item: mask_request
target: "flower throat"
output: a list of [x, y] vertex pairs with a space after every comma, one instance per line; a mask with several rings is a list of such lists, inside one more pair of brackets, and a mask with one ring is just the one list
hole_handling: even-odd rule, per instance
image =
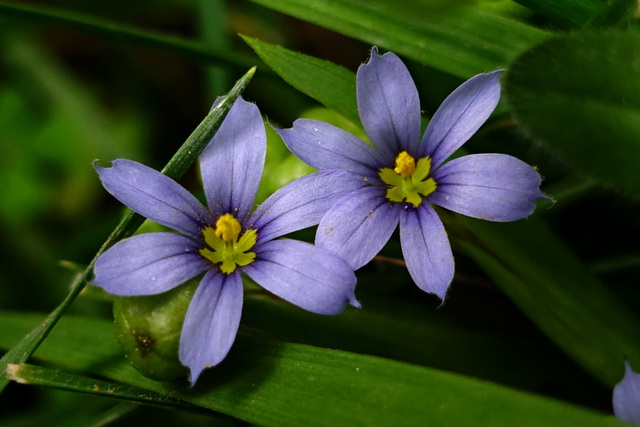
[[232, 274], [238, 266], [245, 266], [253, 262], [256, 256], [254, 252], [251, 252], [256, 242], [257, 234], [257, 230], [247, 230], [241, 235], [241, 226], [238, 220], [231, 214], [227, 213], [219, 217], [215, 224], [215, 228], [208, 225], [201, 230], [207, 247], [200, 249], [199, 253], [206, 258], [218, 266], [221, 271], [226, 274]]
[[382, 181], [389, 186], [386, 193], [386, 198], [393, 202], [402, 202], [411, 203], [414, 207], [418, 207], [422, 203], [422, 199], [436, 190], [437, 185], [433, 178], [427, 178], [430, 172], [431, 164], [431, 158], [427, 156], [419, 159], [417, 163], [413, 157], [406, 151], [402, 151], [395, 159], [395, 169], [383, 168], [379, 170], [379, 176]]

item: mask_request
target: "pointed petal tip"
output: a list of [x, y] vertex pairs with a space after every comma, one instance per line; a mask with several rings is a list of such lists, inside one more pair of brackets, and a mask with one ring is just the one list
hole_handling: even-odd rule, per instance
[[99, 163], [104, 161], [102, 159], [94, 159], [92, 163], [93, 168], [94, 168], [99, 175], [100, 175], [103, 170], [109, 168], [113, 167], [113, 163], [116, 161], [106, 161], [104, 162], [108, 162], [108, 165], [104, 166], [100, 166]]
[[194, 387], [197, 381], [204, 369], [204, 367], [199, 368], [189, 367], [190, 369], [190, 373], [189, 377], [190, 387]]
[[349, 297], [349, 305], [359, 310], [362, 308], [362, 307], [359, 301], [356, 298], [354, 293], [353, 295]]
[[613, 411], [616, 417], [620, 420], [634, 424], [640, 425], [640, 374], [635, 372], [628, 361], [625, 359], [625, 373], [622, 379], [614, 387], [612, 395], [612, 401]]

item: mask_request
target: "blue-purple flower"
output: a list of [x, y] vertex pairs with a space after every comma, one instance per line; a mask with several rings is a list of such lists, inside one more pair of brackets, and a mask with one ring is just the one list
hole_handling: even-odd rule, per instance
[[542, 179], [534, 168], [511, 156], [500, 154], [468, 155], [443, 163], [475, 133], [491, 114], [500, 99], [499, 71], [475, 76], [456, 89], [443, 103], [430, 122], [424, 135], [420, 136], [421, 116], [418, 92], [408, 71], [400, 59], [391, 52], [380, 56], [374, 47], [370, 61], [359, 68], [357, 74], [357, 97], [360, 119], [372, 146], [337, 127], [318, 121], [302, 119], [296, 121], [293, 128], [278, 131], [288, 148], [302, 160], [326, 174], [339, 174], [342, 178], [339, 185], [349, 186], [356, 180], [364, 185], [352, 191], [330, 208], [322, 218], [317, 229], [316, 244], [338, 254], [355, 269], [362, 267], [380, 251], [399, 224], [402, 251], [410, 275], [422, 290], [433, 293], [443, 299], [454, 274], [453, 256], [446, 232], [432, 205], [436, 205], [473, 217], [494, 221], [511, 221], [523, 218], [532, 213], [537, 199], [546, 197], [538, 190]]
[[336, 185], [348, 176], [330, 173], [322, 183], [334, 183], [330, 187], [320, 186], [304, 177], [282, 188], [251, 213], [264, 166], [266, 147], [266, 134], [259, 110], [255, 105], [238, 98], [218, 131], [200, 157], [200, 168], [208, 209], [176, 182], [155, 170], [129, 160], [115, 160], [110, 168], [96, 167], [104, 186], [112, 195], [138, 213], [181, 233], [161, 232], [142, 234], [121, 241], [100, 256], [96, 263], [94, 284], [115, 295], [138, 296], [162, 293], [204, 273], [187, 311], [180, 339], [179, 356], [182, 363], [190, 368], [192, 385], [206, 367], [214, 366], [224, 359], [233, 343], [239, 326], [243, 301], [242, 272], [269, 291], [292, 303], [312, 312], [329, 315], [340, 313], [348, 303], [359, 307], [354, 295], [356, 279], [352, 269], [336, 255], [308, 243], [277, 237], [318, 223], [321, 214], [359, 184]]
[[625, 374], [622, 380], [614, 387], [613, 394], [613, 408], [615, 416], [620, 420], [638, 425], [640, 425], [640, 374], [634, 372], [629, 363], [625, 362]]

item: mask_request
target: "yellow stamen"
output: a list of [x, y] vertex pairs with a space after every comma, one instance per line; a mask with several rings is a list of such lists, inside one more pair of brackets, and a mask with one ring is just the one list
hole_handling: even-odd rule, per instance
[[226, 242], [231, 242], [237, 238], [241, 230], [241, 226], [237, 219], [233, 217], [233, 215], [226, 213], [219, 218], [216, 222], [215, 235]]
[[412, 175], [416, 171], [416, 166], [414, 158], [406, 151], [402, 151], [395, 159], [396, 166], [393, 171], [402, 176], [403, 178], [407, 178]]
[[388, 168], [383, 168], [379, 170], [379, 176], [382, 181], [389, 186], [386, 195], [387, 199], [393, 202], [402, 202], [411, 203], [414, 207], [418, 207], [422, 203], [422, 199], [436, 190], [437, 185], [433, 178], [427, 178], [429, 174], [432, 160], [428, 157], [420, 158], [416, 164], [415, 159], [404, 150], [396, 158], [396, 166], [394, 169]]
[[217, 265], [222, 272], [226, 274], [232, 274], [238, 266], [244, 266], [250, 264], [256, 257], [255, 253], [251, 251], [257, 240], [257, 230], [247, 230], [241, 235], [241, 226], [238, 220], [229, 213], [223, 215], [216, 221], [215, 228], [208, 226], [201, 230], [207, 247], [200, 249], [199, 253], [213, 263]]

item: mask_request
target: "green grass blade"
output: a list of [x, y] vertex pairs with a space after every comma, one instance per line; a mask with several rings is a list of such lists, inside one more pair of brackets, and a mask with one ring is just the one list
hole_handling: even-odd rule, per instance
[[264, 6], [380, 47], [391, 50], [398, 54], [440, 70], [466, 79], [476, 74], [493, 70], [507, 66], [517, 55], [548, 37], [548, 33], [515, 21], [475, 9], [464, 8], [443, 16], [437, 20], [429, 20], [426, 15], [407, 16], [402, 14], [394, 14], [363, 1], [353, 0], [316, 0], [312, 2], [304, 0], [250, 0]]
[[[430, 425], [447, 426], [474, 425], [499, 426], [509, 425], [528, 426], [554, 425], [609, 426], [620, 425], [613, 416], [598, 413], [476, 379], [376, 357], [257, 338], [240, 335], [226, 361], [203, 376], [195, 388], [152, 381], [135, 372], [122, 357], [113, 337], [112, 322], [82, 317], [66, 316], [35, 355], [41, 360], [170, 396], [256, 424], [280, 426], [383, 425], [424, 426], [427, 419]], [[16, 329], [28, 330], [32, 322], [26, 319], [24, 313], [0, 312], [0, 322]], [[8, 345], [0, 333], [0, 348]]]
[[600, 12], [604, 5], [602, 0], [513, 0], [518, 3], [564, 26], [574, 29], [580, 28]]
[[[6, 377], [5, 370], [9, 363], [18, 364], [26, 361], [45, 338], [70, 304], [84, 288], [92, 273], [94, 264], [99, 255], [110, 246], [121, 239], [133, 234], [145, 219], [129, 210], [108, 238], [83, 273], [78, 275], [71, 287], [71, 291], [59, 306], [41, 323], [0, 359], [0, 392], [5, 388], [9, 381]], [[235, 100], [243, 91], [249, 83], [255, 72], [255, 67], [247, 72], [234, 86], [228, 94], [209, 113], [170, 160], [161, 172], [176, 180], [183, 176], [187, 169], [192, 165], [218, 129]]]
[[163, 394], [152, 392], [132, 386], [100, 380], [59, 370], [24, 363], [22, 364], [9, 364], [6, 370], [9, 379], [18, 383], [28, 385], [35, 385], [49, 387], [99, 396], [121, 399], [134, 402], [165, 407], [172, 407], [182, 409], [194, 409], [195, 407], [182, 401]]
[[0, 2], [0, 15], [8, 18], [42, 22], [60, 25], [105, 39], [155, 49], [159, 49], [202, 61], [215, 63], [238, 70], [245, 70], [257, 64], [255, 60], [223, 49], [215, 49], [204, 45], [200, 42], [189, 41], [177, 37], [164, 35], [138, 29], [102, 18], [98, 18], [87, 14], [46, 7]]
[[476, 261], [503, 291], [541, 330], [578, 363], [603, 383], [611, 387], [621, 379], [624, 371], [623, 362], [625, 356], [633, 364], [640, 364], [640, 320], [591, 273], [582, 264], [555, 234], [539, 220], [532, 218], [519, 222], [498, 224], [460, 217], [458, 221], [464, 225], [465, 232], [473, 237], [467, 242], [458, 242], [458, 246]]

